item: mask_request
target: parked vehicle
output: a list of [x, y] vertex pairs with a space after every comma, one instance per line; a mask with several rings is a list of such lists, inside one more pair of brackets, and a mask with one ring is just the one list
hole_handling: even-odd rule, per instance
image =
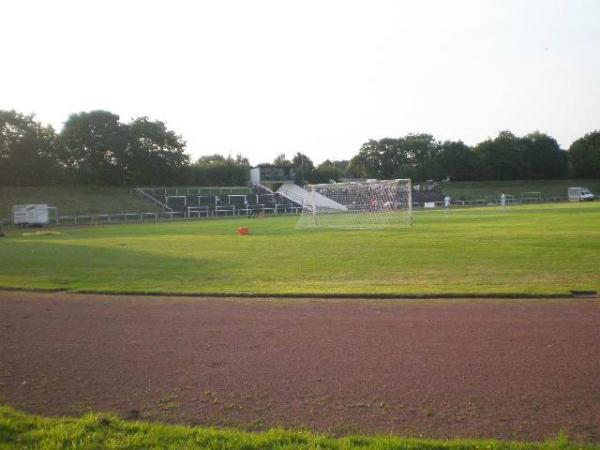
[[584, 187], [568, 187], [568, 195], [569, 201], [589, 201], [594, 200], [595, 196], [588, 188]]

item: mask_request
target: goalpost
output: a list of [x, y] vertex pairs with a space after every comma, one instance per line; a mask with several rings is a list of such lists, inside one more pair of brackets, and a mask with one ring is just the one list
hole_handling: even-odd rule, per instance
[[543, 202], [542, 194], [543, 193], [535, 191], [537, 192], [523, 192], [521, 196], [521, 202], [524, 203], [539, 203]]
[[314, 227], [331, 228], [356, 228], [379, 227], [403, 223], [412, 224], [412, 188], [410, 179], [398, 179], [394, 180], [376, 180], [306, 185], [307, 194], [303, 200], [302, 211], [298, 224], [300, 228]]

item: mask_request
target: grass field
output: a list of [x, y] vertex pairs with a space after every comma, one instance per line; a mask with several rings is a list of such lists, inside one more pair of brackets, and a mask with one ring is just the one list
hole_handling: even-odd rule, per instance
[[[571, 289], [599, 290], [600, 283], [600, 203], [510, 207], [505, 213], [498, 208], [457, 210], [447, 215], [440, 211], [416, 213], [414, 227], [402, 226], [369, 230], [299, 230], [295, 228], [297, 217], [279, 217], [250, 220], [241, 218], [152, 224], [140, 224], [57, 229], [58, 235], [24, 236], [22, 230], [11, 229], [7, 237], [0, 239], [0, 287], [54, 289], [78, 291], [148, 293], [285, 294], [340, 295], [344, 294], [389, 295], [567, 295]], [[250, 226], [251, 236], [240, 237], [234, 233], [240, 225]]]
[[354, 436], [335, 438], [306, 432], [275, 430], [258, 433], [253, 433], [234, 430], [154, 424], [139, 422], [127, 422], [113, 416], [100, 414], [89, 414], [80, 418], [46, 418], [19, 413], [7, 407], [0, 407], [0, 449], [108, 449], [221, 449], [234, 450], [271, 449], [275, 450], [334, 449], [344, 450], [361, 449], [386, 450], [397, 449], [444, 449], [453, 450], [481, 448], [492, 450], [554, 449], [558, 450], [579, 449], [585, 450], [600, 449], [599, 445], [570, 442], [564, 436], [542, 443], [524, 443], [487, 440], [452, 440], [406, 439], [389, 436]]

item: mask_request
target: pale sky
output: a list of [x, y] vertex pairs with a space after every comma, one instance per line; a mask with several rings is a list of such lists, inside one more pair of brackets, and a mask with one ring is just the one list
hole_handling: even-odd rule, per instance
[[165, 121], [169, 127], [183, 135], [193, 158], [210, 153], [243, 153], [253, 163], [270, 161], [279, 153], [303, 152], [317, 162], [329, 159], [350, 159], [369, 138], [397, 137], [412, 132], [429, 132], [439, 139], [461, 139], [472, 145], [507, 128], [520, 135], [537, 130], [554, 136], [564, 149], [584, 133], [600, 128], [600, 0], [530, 0], [260, 1], [188, 1], [4, 0], [0, 2], [0, 40], [2, 47], [0, 74], [0, 108], [36, 114], [38, 119], [60, 130], [69, 113], [103, 108], [120, 115], [123, 121], [142, 115]]

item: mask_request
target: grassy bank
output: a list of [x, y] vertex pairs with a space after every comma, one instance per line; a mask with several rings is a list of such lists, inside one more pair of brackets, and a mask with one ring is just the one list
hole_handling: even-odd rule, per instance
[[511, 195], [516, 199], [520, 199], [525, 192], [540, 192], [543, 197], [567, 197], [567, 192], [569, 187], [578, 186], [583, 186], [588, 188], [597, 195], [600, 194], [600, 179], [591, 180], [573, 179], [568, 180], [527, 180], [505, 181], [465, 182], [452, 182], [442, 185], [443, 192], [456, 199], [473, 200], [499, 197], [503, 191], [506, 194]]
[[[57, 207], [61, 215], [137, 212], [150, 212], [158, 210], [153, 204], [132, 195], [127, 188], [84, 186], [65, 187], [61, 186], [49, 187], [0, 187], [0, 219], [9, 218], [13, 204], [40, 203]], [[442, 185], [443, 192], [456, 199], [473, 200], [477, 199], [496, 198], [503, 192], [511, 195], [516, 199], [520, 199], [523, 193], [531, 191], [540, 192], [545, 197], [566, 196], [568, 187], [573, 186], [585, 186], [591, 189], [595, 194], [600, 194], [600, 179], [594, 180], [545, 180], [511, 181], [459, 182], [452, 182]]]
[[[297, 217], [277, 217], [251, 220], [243, 218], [72, 228], [58, 228], [56, 235], [37, 235], [13, 229], [0, 242], [0, 287], [54, 289], [78, 291], [134, 293], [298, 294], [471, 295], [520, 294], [547, 295], [568, 294], [570, 290], [600, 290], [600, 201], [586, 204], [559, 204], [512, 207], [503, 212], [499, 207], [452, 211], [449, 215], [439, 211], [423, 211], [415, 214], [415, 227], [399, 225], [384, 229], [300, 230], [295, 228]], [[244, 225], [250, 227], [250, 236], [236, 236], [236, 228]]]
[[472, 449], [476, 448], [516, 450], [533, 449], [600, 449], [600, 445], [572, 443], [564, 437], [542, 443], [525, 443], [484, 440], [449, 440], [407, 439], [389, 436], [353, 436], [336, 438], [305, 432], [277, 430], [255, 433], [224, 429], [167, 425], [125, 421], [113, 416], [101, 414], [89, 414], [79, 418], [47, 418], [19, 413], [7, 407], [0, 407], [0, 449], [189, 449], [225, 449], [232, 450], [273, 449], [290, 450], [313, 449], [379, 449]]
[[98, 187], [93, 186], [87, 187], [0, 187], [0, 219], [10, 217], [13, 204], [47, 204], [58, 208], [61, 215], [135, 212], [150, 212], [157, 210], [153, 203], [145, 201], [131, 194], [127, 188]]

